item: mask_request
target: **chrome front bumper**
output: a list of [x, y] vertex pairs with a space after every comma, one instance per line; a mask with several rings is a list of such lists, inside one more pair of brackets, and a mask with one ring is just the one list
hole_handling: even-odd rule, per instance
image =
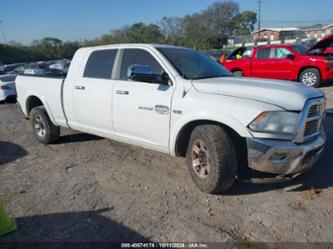
[[248, 156], [248, 164], [250, 168], [262, 172], [283, 175], [295, 174], [306, 171], [312, 167], [319, 157], [323, 150], [326, 139], [327, 138], [323, 130], [320, 135], [313, 141], [301, 144], [297, 144], [293, 142], [280, 141], [268, 139], [247, 138]]

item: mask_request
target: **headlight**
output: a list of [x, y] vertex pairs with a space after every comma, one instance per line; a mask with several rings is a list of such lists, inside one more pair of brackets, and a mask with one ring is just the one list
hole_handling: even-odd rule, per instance
[[249, 128], [253, 131], [258, 132], [275, 133], [279, 133], [291, 135], [295, 135], [296, 133], [296, 125], [299, 117], [299, 113], [292, 112], [278, 111], [274, 111], [270, 112], [264, 112], [259, 115], [255, 120], [250, 123]]

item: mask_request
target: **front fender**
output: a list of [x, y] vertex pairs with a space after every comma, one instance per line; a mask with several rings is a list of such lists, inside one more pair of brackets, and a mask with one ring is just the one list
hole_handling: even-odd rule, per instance
[[188, 124], [195, 121], [207, 121], [216, 122], [226, 126], [232, 129], [242, 137], [253, 137], [247, 128], [239, 121], [233, 117], [227, 114], [223, 114], [216, 112], [197, 112], [196, 115], [188, 115], [180, 118], [172, 125], [170, 133], [170, 152], [172, 155], [176, 155], [176, 145], [178, 136], [183, 128]]

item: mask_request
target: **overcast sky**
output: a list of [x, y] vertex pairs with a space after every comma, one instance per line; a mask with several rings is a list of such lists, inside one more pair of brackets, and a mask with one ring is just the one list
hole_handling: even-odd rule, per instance
[[[7, 41], [13, 40], [27, 44], [36, 39], [40, 39], [44, 37], [55, 37], [65, 40], [89, 39], [98, 38], [102, 33], [107, 33], [112, 29], [138, 22], [150, 23], [151, 22], [156, 23], [164, 16], [182, 16], [203, 10], [217, 0], [112, 0], [0, 0], [0, 20], [2, 20]], [[333, 0], [263, 0], [262, 11], [262, 26], [267, 27], [279, 27], [304, 26], [316, 23], [333, 23]], [[257, 11], [258, 7], [257, 0], [234, 0], [240, 4], [241, 10], [250, 10]], [[3, 42], [3, 36], [0, 32], [0, 42]]]

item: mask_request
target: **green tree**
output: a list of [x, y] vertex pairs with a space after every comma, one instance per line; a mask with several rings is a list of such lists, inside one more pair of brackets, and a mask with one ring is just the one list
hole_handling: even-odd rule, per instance
[[251, 11], [243, 11], [243, 12], [237, 15], [235, 19], [236, 21], [236, 34], [242, 37], [243, 42], [245, 42], [245, 37], [250, 35], [253, 30], [254, 30], [254, 26], [257, 21], [257, 15], [255, 12]]

